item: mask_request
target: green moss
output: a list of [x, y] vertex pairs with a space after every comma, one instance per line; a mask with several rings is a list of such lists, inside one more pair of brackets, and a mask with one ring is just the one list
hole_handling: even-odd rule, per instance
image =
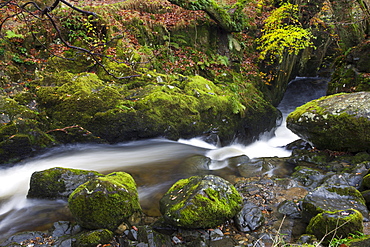
[[75, 240], [76, 241], [72, 242], [72, 247], [95, 247], [100, 244], [107, 244], [112, 241], [114, 234], [110, 230], [104, 229], [94, 230], [96, 231], [85, 232], [80, 234], [76, 236], [75, 235]]
[[306, 230], [307, 233], [315, 235], [319, 239], [324, 239], [323, 243], [328, 243], [334, 237], [340, 237], [345, 238], [350, 236], [350, 234], [354, 234], [358, 232], [363, 232], [363, 218], [362, 214], [358, 211], [354, 209], [350, 209], [346, 210], [340, 210], [332, 212], [323, 212], [312, 218]]
[[131, 176], [122, 172], [110, 173], [106, 176], [97, 178], [79, 186], [70, 196], [68, 201], [69, 207], [78, 224], [86, 228], [91, 229], [108, 228], [106, 229], [114, 230], [122, 223], [129, 220], [127, 219], [135, 213], [141, 212], [141, 208], [139, 202], [135, 183]]
[[356, 198], [356, 201], [365, 205], [365, 201], [361, 193], [355, 187], [349, 186], [345, 186], [347, 187], [332, 187], [328, 189], [328, 191], [333, 192], [339, 195], [346, 196], [350, 195], [354, 198]]
[[[308, 111], [313, 114], [324, 114], [325, 112], [325, 110], [321, 107], [320, 107], [318, 103], [323, 100], [338, 96], [339, 95], [332, 95], [328, 96], [325, 96], [315, 100], [313, 100], [299, 107], [298, 107], [292, 112], [288, 115], [287, 120], [288, 121], [299, 121], [298, 119], [307, 111]], [[307, 117], [313, 117], [313, 115], [307, 115]]]
[[287, 116], [287, 127], [304, 139], [314, 144], [315, 147], [319, 149], [327, 149], [341, 151], [348, 151], [353, 152], [366, 151], [368, 147], [368, 143], [370, 139], [370, 134], [363, 130], [370, 128], [370, 123], [366, 117], [360, 117], [355, 114], [350, 114], [345, 111], [337, 112], [331, 112], [336, 109], [325, 109], [325, 103], [328, 99], [332, 98], [340, 100], [343, 93], [324, 97], [317, 100], [314, 100], [298, 108]]
[[[213, 180], [216, 180], [215, 184], [211, 185], [214, 181], [210, 178], [206, 177], [204, 181], [201, 177], [195, 176], [188, 179], [183, 179], [174, 184], [161, 200], [161, 211], [164, 215], [165, 220], [174, 225], [187, 228], [200, 228], [213, 227], [223, 223], [226, 219], [234, 216], [241, 209], [242, 199], [240, 195], [232, 185], [225, 185], [216, 178]], [[201, 191], [200, 188], [206, 188]]]
[[12, 136], [17, 133], [17, 128], [15, 123], [14, 122], [11, 122], [1, 125], [0, 130], [0, 141], [3, 141], [7, 139], [11, 136]]
[[[61, 122], [64, 125], [71, 125], [78, 124], [85, 126], [97, 112], [105, 111], [111, 108], [114, 108], [122, 98], [120, 93], [114, 88], [110, 86], [105, 86], [101, 80], [95, 74], [87, 73], [75, 75], [67, 73], [61, 79], [62, 83], [56, 78], [53, 79], [54, 83], [61, 86], [44, 86], [37, 89], [36, 93], [40, 101], [40, 105], [53, 120]], [[53, 82], [49, 78], [41, 83], [49, 84]]]
[[48, 127], [47, 120], [44, 115], [25, 106], [20, 104], [16, 100], [9, 98], [0, 96], [0, 113], [1, 117], [0, 124], [0, 160], [5, 161], [22, 158], [29, 156], [33, 152], [42, 148], [49, 147], [55, 143], [55, 140], [43, 131]]
[[102, 177], [100, 177], [99, 180], [104, 181], [106, 181], [118, 186], [123, 186], [127, 187], [128, 190], [135, 191], [137, 187], [136, 188], [136, 183], [132, 177], [132, 176], [127, 173], [121, 172], [114, 172]]

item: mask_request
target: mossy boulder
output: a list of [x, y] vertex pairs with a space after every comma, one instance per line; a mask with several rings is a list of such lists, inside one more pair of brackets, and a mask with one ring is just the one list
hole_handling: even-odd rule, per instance
[[74, 247], [95, 247], [102, 244], [107, 244], [111, 241], [112, 241], [114, 235], [113, 232], [107, 229], [99, 229], [94, 231], [84, 232], [79, 234], [75, 236], [71, 246]]
[[68, 203], [69, 208], [77, 223], [83, 227], [89, 229], [108, 229], [114, 231], [121, 223], [128, 221], [128, 218], [137, 213], [141, 212], [141, 208], [138, 199], [136, 184], [131, 175], [123, 172], [115, 172], [102, 177], [98, 177], [81, 185], [69, 196]]
[[102, 81], [98, 78], [96, 74], [90, 73], [74, 74], [63, 71], [65, 72], [58, 74], [45, 75], [43, 79], [40, 82], [41, 87], [37, 88], [36, 93], [39, 103], [41, 109], [45, 111], [48, 116], [61, 126], [68, 126], [78, 124], [84, 127], [92, 118], [97, 112], [103, 112], [115, 107], [122, 96], [115, 88], [104, 85]]
[[319, 240], [323, 239], [323, 243], [328, 243], [333, 237], [340, 238], [346, 238], [354, 234], [362, 233], [364, 229], [363, 222], [363, 218], [362, 214], [358, 211], [354, 209], [346, 209], [348, 210], [326, 211], [321, 213], [312, 218], [306, 230], [307, 233], [315, 235]]
[[[253, 85], [246, 86], [239, 90], [237, 94], [229, 89], [216, 85], [211, 81], [199, 76], [191, 76], [187, 77], [166, 75], [155, 73], [146, 73], [136, 80], [147, 80], [139, 83], [145, 86], [128, 90], [125, 94], [125, 101], [120, 101], [120, 105], [106, 111], [96, 113], [92, 119], [88, 127], [94, 134], [112, 142], [161, 136], [171, 139], [189, 138], [213, 132], [217, 133], [223, 143], [227, 144], [237, 137], [240, 142], [251, 142], [259, 133], [269, 130], [274, 126], [279, 115], [277, 110], [270, 104], [264, 100]], [[239, 98], [239, 93], [244, 98]]]
[[46, 147], [49, 147], [55, 144], [54, 138], [43, 131], [43, 130], [47, 124], [46, 118], [36, 110], [31, 109], [27, 106], [22, 104], [11, 98], [0, 96], [0, 159], [2, 162], [15, 161], [29, 156], [36, 151]]
[[97, 172], [74, 169], [55, 167], [47, 170], [34, 172], [31, 177], [30, 184], [30, 188], [27, 197], [30, 198], [56, 199], [57, 198], [68, 198], [71, 193], [79, 186], [84, 183], [90, 180], [99, 176], [105, 176]]
[[348, 94], [339, 94], [323, 97], [317, 100], [312, 101], [298, 108], [287, 117], [287, 127], [303, 139], [309, 142], [318, 149], [327, 149], [341, 151], [359, 152], [369, 150], [370, 144], [370, 113], [370, 92], [359, 92]]
[[339, 238], [346, 238], [354, 234], [362, 233], [364, 229], [363, 222], [363, 218], [362, 214], [358, 211], [354, 209], [349, 209], [345, 210], [331, 211], [326, 211], [319, 214], [312, 218], [309, 224], [306, 229], [306, 233], [315, 235], [318, 239], [323, 240], [323, 243], [329, 243], [334, 237]]
[[237, 86], [229, 87], [218, 85], [200, 76], [193, 76], [167, 75], [143, 69], [139, 74], [140, 76], [132, 78], [128, 84], [112, 83], [108, 84], [100, 79], [96, 74], [90, 73], [73, 74], [65, 71], [58, 74], [44, 72], [40, 75], [39, 86], [35, 89], [39, 104], [39, 108], [44, 111], [54, 124], [56, 130], [61, 129], [67, 131], [49, 131], [50, 135], [63, 141], [71, 138], [59, 136], [66, 132], [71, 133], [71, 129], [66, 130], [65, 126], [77, 126], [87, 131], [91, 131], [91, 135], [111, 143], [162, 136], [170, 139], [189, 138], [213, 132], [217, 132], [222, 141], [226, 144], [230, 142], [236, 137], [242, 142], [250, 142], [259, 134], [274, 127], [279, 114], [277, 110], [269, 103], [265, 101], [262, 95], [251, 83], [241, 82]]
[[233, 185], [221, 178], [213, 175], [207, 175], [203, 176], [194, 176], [187, 179], [180, 180], [174, 184], [162, 198], [160, 201], [160, 209], [165, 221], [169, 224], [180, 227], [189, 228], [211, 228], [216, 226], [235, 216], [242, 209], [242, 198]]
[[365, 201], [362, 195], [358, 190], [351, 186], [337, 185], [333, 185], [329, 186], [321, 186], [310, 192], [306, 195], [302, 203], [302, 216], [305, 221], [309, 222], [311, 218], [315, 217], [316, 215], [325, 211], [335, 211], [340, 210], [355, 209], [359, 211], [363, 216], [364, 220], [369, 220], [369, 212], [365, 204]]

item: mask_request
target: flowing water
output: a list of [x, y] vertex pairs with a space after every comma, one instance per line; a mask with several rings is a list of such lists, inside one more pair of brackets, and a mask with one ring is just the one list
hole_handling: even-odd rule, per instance
[[[283, 149], [285, 145], [299, 138], [285, 127], [285, 118], [289, 112], [306, 102], [324, 95], [326, 91], [326, 84], [316, 78], [299, 78], [290, 82], [284, 98], [278, 107], [283, 114], [282, 124], [272, 133], [267, 133], [248, 146], [244, 146], [236, 143], [226, 147], [218, 147], [207, 143], [199, 139], [172, 141], [164, 139], [157, 139], [124, 143], [113, 145], [95, 145], [91, 144], [69, 145], [55, 148], [44, 154], [20, 163], [12, 167], [0, 169], [0, 241], [19, 231], [47, 229], [50, 223], [60, 220], [69, 220], [70, 216], [64, 200], [43, 200], [26, 198], [30, 178], [33, 172], [56, 167], [72, 168], [97, 171], [105, 174], [115, 171], [124, 171], [130, 173], [137, 183], [141, 204], [148, 214], [158, 215], [158, 201], [165, 191], [178, 179], [204, 173], [225, 169], [228, 165], [227, 158], [246, 154], [249, 158], [266, 157], [286, 157], [290, 155], [290, 151]], [[208, 168], [191, 166], [187, 161], [194, 156], [205, 156], [213, 160]]]

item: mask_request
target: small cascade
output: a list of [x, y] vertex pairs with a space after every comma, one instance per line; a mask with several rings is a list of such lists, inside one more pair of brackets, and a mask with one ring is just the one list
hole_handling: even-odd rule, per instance
[[145, 198], [158, 192], [164, 193], [176, 180], [191, 175], [181, 167], [185, 160], [196, 155], [208, 156], [212, 160], [210, 170], [217, 170], [227, 166], [227, 158], [244, 155], [250, 158], [265, 157], [287, 157], [291, 153], [283, 147], [298, 138], [285, 127], [285, 117], [298, 106], [306, 102], [324, 95], [326, 91], [326, 82], [318, 78], [298, 78], [289, 84], [286, 95], [278, 107], [283, 115], [282, 124], [276, 128], [273, 133], [265, 133], [256, 141], [248, 146], [244, 146], [236, 143], [226, 147], [218, 147], [207, 143], [198, 138], [187, 140], [171, 141], [163, 139], [157, 139], [110, 145], [87, 144], [62, 146], [51, 150], [47, 153], [20, 163], [12, 167], [0, 169], [0, 241], [19, 231], [38, 229], [43, 225], [68, 218], [66, 211], [67, 202], [62, 200], [49, 201], [45, 200], [26, 199], [30, 178], [33, 172], [56, 167], [72, 168], [97, 171], [105, 174], [114, 171], [124, 171], [132, 174], [134, 178], [146, 178], [137, 181], [139, 188], [139, 195], [141, 199]]

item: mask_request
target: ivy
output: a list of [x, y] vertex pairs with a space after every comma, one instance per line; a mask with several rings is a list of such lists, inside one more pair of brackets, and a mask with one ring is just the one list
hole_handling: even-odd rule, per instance
[[280, 7], [274, 10], [269, 17], [265, 20], [264, 29], [262, 30], [263, 34], [257, 41], [260, 52], [260, 58], [261, 60], [265, 59], [271, 62], [281, 62], [285, 53], [298, 55], [297, 54], [302, 50], [309, 47], [314, 47], [312, 40], [315, 38], [309, 29], [303, 29], [298, 19], [298, 6], [289, 3], [285, 3]]

